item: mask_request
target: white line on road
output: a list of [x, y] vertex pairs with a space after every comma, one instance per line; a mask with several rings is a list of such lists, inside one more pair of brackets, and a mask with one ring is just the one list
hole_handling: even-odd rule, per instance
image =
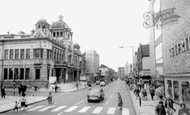
[[110, 97], [111, 99], [114, 93], [115, 95], [115, 93], [118, 88], [117, 87]]
[[[43, 108], [37, 111], [45, 111], [51, 108], [51, 106], [49, 106], [44, 108]], [[55, 107], [53, 104], [52, 108]]]
[[28, 111], [32, 111], [43, 107], [45, 106], [38, 106], [31, 109], [26, 110]]
[[60, 110], [66, 107], [67, 106], [60, 106], [58, 107], [53, 110], [51, 110], [51, 112], [55, 112]]
[[122, 108], [122, 115], [129, 115], [129, 109], [125, 108]]
[[116, 109], [117, 108], [112, 107], [111, 106], [107, 112], [107, 114], [114, 114]]
[[77, 103], [74, 105], [77, 105], [84, 101], [85, 100], [82, 100]]
[[56, 115], [60, 115], [64, 112], [62, 112]]
[[63, 112], [70, 112], [77, 108], [79, 106], [73, 106], [68, 109]]
[[81, 110], [77, 111], [80, 113], [84, 113], [91, 107], [88, 106], [83, 107]]
[[100, 111], [104, 108], [102, 107], [98, 107], [91, 113], [97, 113], [95, 114], [100, 113]]
[[104, 104], [107, 105], [109, 101], [109, 100]]

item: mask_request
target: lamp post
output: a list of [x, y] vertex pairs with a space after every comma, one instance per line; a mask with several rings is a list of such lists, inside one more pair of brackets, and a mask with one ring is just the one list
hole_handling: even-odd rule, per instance
[[132, 72], [134, 72], [134, 46], [122, 46], [118, 48], [123, 48], [128, 47], [132, 48], [132, 60], [133, 64], [132, 65], [132, 70], [133, 68]]

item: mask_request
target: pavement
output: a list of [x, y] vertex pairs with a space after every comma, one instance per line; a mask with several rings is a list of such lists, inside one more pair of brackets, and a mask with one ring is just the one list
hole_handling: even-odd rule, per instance
[[[53, 89], [51, 88], [48, 89], [42, 88], [34, 92], [32, 89], [27, 89], [25, 99], [26, 97], [27, 103], [27, 105], [29, 105], [43, 101], [47, 100], [47, 95], [48, 97], [47, 93], [49, 92], [55, 92], [51, 90]], [[13, 96], [9, 95], [11, 96], [7, 96], [4, 98], [0, 98], [0, 114], [3, 113], [13, 110], [15, 103], [15, 101], [18, 101], [22, 98], [17, 95]], [[75, 84], [75, 83], [58, 84], [57, 86], [61, 88], [61, 92], [60, 93], [72, 92], [75, 91], [80, 90], [86, 88], [86, 83], [85, 82], [81, 82], [80, 81], [78, 89]], [[15, 89], [17, 90], [10, 89], [6, 89], [6, 92], [12, 92], [16, 91], [16, 92], [19, 90]], [[44, 95], [37, 95], [40, 93], [44, 93]], [[32, 95], [27, 95], [27, 94], [31, 94]], [[56, 93], [52, 94], [54, 95]]]
[[[136, 115], [155, 115], [155, 108], [158, 104], [159, 101], [156, 96], [154, 96], [154, 100], [151, 99], [150, 94], [148, 94], [148, 100], [142, 100], [141, 98], [141, 107], [139, 103], [139, 98], [136, 98], [135, 93], [134, 95], [133, 91], [130, 91], [130, 93], [134, 106], [136, 113]], [[174, 105], [174, 107], [176, 110], [173, 115], [178, 115], [178, 111], [180, 108], [180, 107], [179, 103], [175, 102]], [[189, 108], [190, 108], [190, 104], [185, 103], [187, 104], [185, 105]], [[141, 95], [140, 95], [141, 97], [143, 96]]]

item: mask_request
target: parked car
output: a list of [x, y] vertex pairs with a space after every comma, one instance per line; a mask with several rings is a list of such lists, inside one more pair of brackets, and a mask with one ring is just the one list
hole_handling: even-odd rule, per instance
[[100, 86], [105, 86], [106, 85], [105, 81], [101, 81], [100, 84]]
[[96, 81], [96, 85], [99, 85], [100, 83], [100, 81]]
[[105, 95], [104, 96], [104, 92], [102, 88], [98, 88], [90, 90], [89, 94], [87, 94], [87, 99], [88, 103], [90, 101], [99, 101], [103, 100]]

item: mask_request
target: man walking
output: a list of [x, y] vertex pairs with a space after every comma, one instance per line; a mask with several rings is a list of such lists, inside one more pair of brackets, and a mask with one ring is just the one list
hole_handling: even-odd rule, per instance
[[156, 107], [155, 110], [155, 114], [158, 115], [166, 115], [165, 107], [164, 106], [162, 101], [160, 101]]

